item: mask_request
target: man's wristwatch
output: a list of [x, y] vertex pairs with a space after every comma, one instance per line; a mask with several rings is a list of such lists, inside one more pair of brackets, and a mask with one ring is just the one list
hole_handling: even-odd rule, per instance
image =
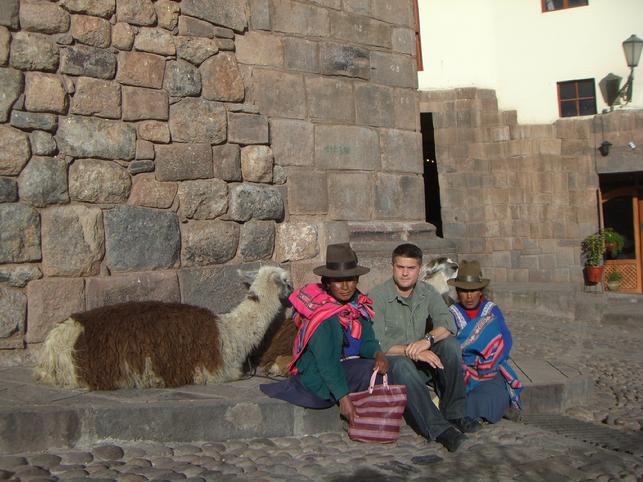
[[430, 342], [429, 348], [433, 346], [435, 342], [435, 340], [434, 336], [429, 333], [428, 332], [425, 336], [425, 339]]

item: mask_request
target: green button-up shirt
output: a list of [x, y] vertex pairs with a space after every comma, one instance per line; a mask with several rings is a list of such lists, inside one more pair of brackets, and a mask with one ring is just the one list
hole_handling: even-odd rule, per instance
[[376, 336], [385, 352], [395, 345], [404, 345], [420, 339], [425, 335], [427, 317], [431, 316], [434, 328], [443, 327], [449, 330], [452, 334], [456, 334], [456, 327], [452, 316], [446, 304], [440, 295], [433, 287], [422, 281], [418, 281], [411, 295], [407, 298], [401, 297], [397, 292], [394, 280], [390, 279], [372, 289], [368, 295], [374, 300], [373, 308], [375, 312], [373, 326]]

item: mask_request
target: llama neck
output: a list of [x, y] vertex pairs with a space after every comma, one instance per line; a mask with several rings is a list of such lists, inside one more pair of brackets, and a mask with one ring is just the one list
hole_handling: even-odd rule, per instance
[[221, 349], [224, 363], [229, 364], [241, 364], [252, 350], [261, 342], [270, 324], [274, 319], [282, 307], [278, 300], [273, 300], [258, 302], [247, 298], [231, 312], [220, 316], [220, 335], [222, 343]]

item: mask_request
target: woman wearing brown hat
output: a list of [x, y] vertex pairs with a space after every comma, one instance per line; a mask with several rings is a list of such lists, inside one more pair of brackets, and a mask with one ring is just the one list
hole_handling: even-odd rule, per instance
[[261, 385], [261, 390], [268, 395], [298, 405], [310, 408], [327, 408], [339, 402], [340, 413], [352, 422], [356, 412], [347, 394], [367, 389], [373, 369], [384, 375], [388, 369], [388, 362], [373, 331], [372, 322], [373, 312], [371, 308], [372, 301], [357, 289], [359, 276], [368, 273], [371, 269], [358, 265], [357, 256], [348, 243], [328, 245], [325, 265], [316, 268], [312, 271], [321, 277], [321, 283], [311, 283], [293, 292], [289, 298], [293, 306], [293, 320], [298, 329], [293, 348], [293, 360], [289, 366], [290, 378], [286, 381], [273, 384]]
[[508, 362], [512, 341], [512, 336], [506, 324], [502, 313], [497, 305], [485, 298], [482, 290], [489, 284], [489, 279], [482, 278], [482, 272], [478, 261], [470, 261], [464, 260], [461, 264], [456, 278], [447, 282], [456, 288], [459, 302], [449, 308], [455, 320], [457, 329], [457, 339], [461, 344], [467, 394], [467, 416], [473, 419], [483, 419], [491, 423], [498, 422], [510, 404], [517, 410], [521, 409], [519, 394], [523, 386]]

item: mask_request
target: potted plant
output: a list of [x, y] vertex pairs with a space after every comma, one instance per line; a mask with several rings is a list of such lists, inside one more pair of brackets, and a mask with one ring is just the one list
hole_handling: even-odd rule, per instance
[[600, 232], [587, 236], [582, 243], [582, 253], [585, 259], [585, 267], [586, 281], [590, 284], [595, 284], [601, 281], [604, 268], [603, 264], [605, 248], [603, 233], [599, 231]]
[[617, 291], [619, 290], [622, 278], [622, 274], [617, 271], [610, 271], [606, 276], [606, 282], [607, 288], [611, 291]]
[[607, 228], [602, 231], [605, 246], [605, 250], [609, 252], [611, 257], [614, 258], [620, 254], [623, 249], [624, 243], [624, 237], [612, 228]]

